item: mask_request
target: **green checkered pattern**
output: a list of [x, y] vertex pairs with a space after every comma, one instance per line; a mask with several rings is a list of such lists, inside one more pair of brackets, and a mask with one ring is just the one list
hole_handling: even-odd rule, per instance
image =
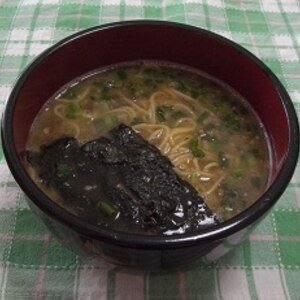
[[[286, 191], [278, 203], [245, 242], [215, 263], [199, 266], [188, 271], [161, 273], [130, 272], [100, 260], [96, 262], [84, 261], [66, 249], [49, 233], [41, 222], [29, 209], [22, 193], [9, 172], [0, 147], [0, 299], [180, 299], [300, 299], [300, 170], [299, 165]], [[136, 19], [157, 19], [174, 21], [189, 24], [208, 29], [235, 41], [249, 50], [265, 62], [275, 73], [287, 89], [300, 115], [300, 2], [296, 0], [123, 0], [87, 0], [0, 0], [0, 112], [2, 111], [13, 84], [16, 79], [28, 63], [42, 51], [69, 34], [88, 27], [114, 21]]]

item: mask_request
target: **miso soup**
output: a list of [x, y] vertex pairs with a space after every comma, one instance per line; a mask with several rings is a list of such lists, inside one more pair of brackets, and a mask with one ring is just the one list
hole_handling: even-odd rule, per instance
[[[178, 65], [162, 62], [139, 61], [131, 63], [116, 65], [87, 74], [63, 87], [48, 101], [37, 116], [32, 126], [27, 143], [28, 159], [28, 171], [32, 178], [51, 199], [72, 212], [98, 225], [111, 227], [117, 230], [149, 234], [176, 234], [200, 229], [229, 219], [249, 207], [264, 191], [269, 177], [269, 161], [268, 140], [262, 124], [252, 109], [240, 95], [224, 84], [204, 73]], [[170, 176], [183, 183], [186, 190], [194, 190], [204, 206], [188, 211], [189, 203], [181, 206], [181, 199], [172, 207], [172, 199], [165, 199], [164, 193], [151, 185], [156, 194], [152, 196], [161, 203], [149, 201], [152, 195], [140, 196], [144, 191], [137, 191], [113, 180], [117, 187], [126, 190], [132, 202], [124, 211], [113, 192], [103, 192], [104, 184], [89, 181], [89, 177], [80, 178], [81, 183], [75, 182], [79, 171], [70, 165], [70, 155], [65, 153], [66, 162], [56, 162], [49, 166], [52, 159], [33, 161], [31, 156], [52, 148], [54, 157], [58, 151], [52, 147], [65, 138], [70, 138], [64, 145], [68, 148], [74, 141], [78, 150], [71, 152], [80, 160], [80, 151], [92, 147], [90, 142], [100, 138], [102, 145], [105, 138], [111, 139], [112, 134], [121, 123], [157, 149], [162, 157], [169, 161], [176, 176]], [[159, 224], [157, 214], [165, 220], [168, 209], [176, 216], [169, 219], [171, 226]], [[187, 219], [195, 219], [203, 208], [210, 218], [206, 218], [201, 215], [201, 222], [191, 224]], [[73, 185], [70, 200], [57, 186]], [[118, 169], [115, 165], [115, 172], [106, 171], [109, 176], [118, 177]], [[132, 167], [132, 174], [123, 176], [135, 177], [141, 174]], [[163, 203], [167, 208], [162, 215], [159, 210]], [[123, 145], [119, 150], [123, 153], [130, 145]], [[147, 180], [152, 185], [158, 174]], [[89, 219], [90, 210], [96, 216]], [[108, 179], [100, 176], [99, 181]], [[44, 170], [51, 170], [50, 175]], [[97, 165], [96, 161], [89, 165]], [[143, 187], [147, 188], [146, 180]], [[151, 213], [145, 211], [151, 208]]]

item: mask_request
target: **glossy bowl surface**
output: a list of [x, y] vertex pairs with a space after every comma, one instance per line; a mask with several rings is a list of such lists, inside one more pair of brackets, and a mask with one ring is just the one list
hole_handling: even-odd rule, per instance
[[[87, 255], [94, 254], [102, 256], [115, 263], [135, 267], [157, 269], [178, 266], [191, 263], [200, 258], [214, 259], [223, 254], [222, 249], [224, 242], [230, 240], [232, 245], [238, 244], [275, 203], [286, 188], [294, 171], [297, 161], [299, 149], [299, 131], [297, 117], [292, 103], [285, 89], [276, 77], [262, 62], [249, 52], [238, 45], [222, 37], [208, 31], [186, 25], [160, 21], [132, 21], [109, 24], [88, 29], [75, 34], [59, 42], [37, 57], [23, 73], [16, 83], [7, 103], [2, 122], [2, 136], [3, 146], [8, 165], [17, 182], [25, 193], [32, 208], [45, 222], [52, 232], [71, 247], [83, 250]], [[199, 69], [226, 83], [242, 95], [251, 105], [263, 123], [270, 140], [271, 162], [271, 178], [270, 183], [264, 194], [248, 209], [230, 220], [212, 228], [197, 233], [169, 236], [146, 236], [127, 234], [91, 225], [81, 220], [54, 203], [32, 182], [24, 167], [24, 154], [27, 137], [33, 120], [45, 102], [61, 87], [75, 78], [96, 69], [113, 64], [141, 59], [160, 60], [177, 63]]]

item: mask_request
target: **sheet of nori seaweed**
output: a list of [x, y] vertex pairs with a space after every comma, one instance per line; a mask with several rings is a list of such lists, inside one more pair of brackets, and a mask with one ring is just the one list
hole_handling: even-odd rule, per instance
[[[190, 184], [179, 177], [174, 170], [172, 163], [154, 146], [150, 144], [140, 135], [128, 126], [121, 124], [114, 128], [105, 136], [81, 145], [75, 138], [63, 137], [48, 145], [43, 145], [38, 153], [28, 152], [27, 158], [30, 164], [35, 167], [43, 183], [59, 191], [67, 206], [73, 206], [81, 217], [93, 223], [105, 225], [115, 228], [122, 226], [121, 230], [129, 230], [142, 233], [146, 230], [152, 234], [170, 234], [188, 232], [207, 227], [218, 223], [216, 216], [212, 213], [198, 193]], [[113, 208], [110, 215], [104, 214], [101, 209], [101, 203], [109, 204]]]

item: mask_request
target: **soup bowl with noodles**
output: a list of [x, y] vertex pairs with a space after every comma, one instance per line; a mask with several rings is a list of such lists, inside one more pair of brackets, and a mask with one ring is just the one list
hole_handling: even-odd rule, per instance
[[89, 257], [99, 256], [117, 264], [146, 269], [172, 268], [191, 264], [199, 260], [211, 261], [220, 257], [242, 241], [277, 201], [287, 186], [296, 166], [299, 148], [299, 133], [297, 117], [291, 101], [283, 86], [269, 69], [253, 55], [238, 45], [216, 34], [190, 26], [158, 21], [130, 21], [98, 26], [75, 34], [61, 41], [44, 52], [27, 68], [18, 80], [7, 103], [2, 122], [3, 149], [12, 174], [26, 195], [30, 206], [56, 236], [72, 249]]

